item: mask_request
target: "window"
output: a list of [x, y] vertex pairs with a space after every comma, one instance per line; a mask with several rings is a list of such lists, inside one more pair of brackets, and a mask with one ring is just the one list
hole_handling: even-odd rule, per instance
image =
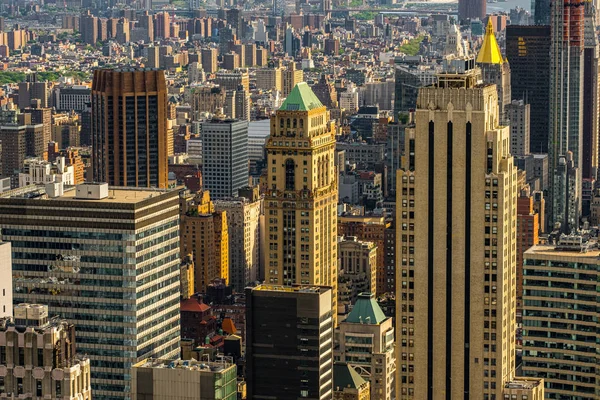
[[293, 159], [287, 159], [285, 165], [285, 184], [286, 190], [294, 190], [295, 188], [295, 164]]

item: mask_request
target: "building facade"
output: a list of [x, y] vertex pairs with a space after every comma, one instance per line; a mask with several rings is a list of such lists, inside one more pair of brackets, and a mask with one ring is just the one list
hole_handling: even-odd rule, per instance
[[506, 54], [511, 66], [511, 87], [512, 99], [521, 100], [530, 105], [530, 152], [535, 153], [548, 153], [549, 112], [550, 74], [550, 25], [523, 26], [515, 25], [508, 25], [506, 31]]
[[338, 187], [335, 166], [335, 133], [334, 122], [330, 120], [328, 112], [305, 82], [296, 85], [281, 107], [271, 119], [271, 134], [267, 142], [267, 178], [265, 190], [265, 237], [269, 239], [265, 244], [265, 283], [281, 285], [303, 284], [332, 286], [332, 310], [337, 310], [337, 215]]
[[166, 188], [168, 184], [168, 160], [169, 134], [167, 126], [167, 95], [164, 71], [137, 69], [95, 70], [92, 86], [92, 121], [93, 173], [95, 182], [105, 182], [115, 186], [145, 187]]
[[266, 284], [246, 289], [246, 368], [247, 398], [254, 399], [269, 397], [283, 398], [302, 397], [323, 399], [332, 397], [333, 387], [333, 337], [334, 321], [331, 307], [333, 292], [329, 287], [307, 286], [278, 286]]
[[553, 399], [573, 399], [590, 400], [600, 398], [600, 382], [597, 371], [599, 346], [597, 328], [598, 292], [599, 288], [600, 264], [596, 239], [590, 239], [577, 235], [562, 235], [555, 243], [534, 246], [524, 253], [523, 338], [523, 374], [528, 377], [544, 379], [546, 398]]
[[204, 188], [210, 191], [212, 199], [219, 199], [237, 197], [239, 189], [248, 185], [249, 170], [248, 151], [248, 122], [239, 120], [213, 118], [212, 120], [202, 123], [202, 171]]
[[[575, 170], [576, 180], [581, 181], [583, 145], [583, 137], [584, 49], [584, 0], [569, 0], [563, 3], [551, 2], [551, 14], [550, 18], [551, 34], [550, 60], [549, 125], [548, 147], [550, 183], [547, 206], [552, 224], [560, 223], [562, 231], [566, 232], [579, 226], [578, 217], [581, 211], [581, 202], [580, 193], [563, 190], [569, 185], [563, 166], [567, 163], [568, 152], [572, 153], [572, 166]], [[573, 213], [570, 205], [576, 208]], [[574, 213], [576, 219], [571, 218]]]
[[32, 186], [1, 194], [0, 201], [1, 240], [12, 242], [13, 279], [19, 282], [13, 294], [15, 303], [42, 302], [48, 305], [50, 313], [59, 315], [77, 326], [78, 351], [91, 356], [92, 386], [96, 400], [125, 398], [130, 390], [129, 372], [132, 365], [147, 357], [173, 357], [179, 354], [179, 231], [178, 192], [155, 189], [110, 188], [105, 184], [85, 184], [61, 191], [46, 190], [43, 186]]
[[[376, 301], [373, 294], [361, 292], [352, 311], [344, 321], [340, 323], [339, 342], [334, 352], [336, 361], [346, 362], [356, 370], [362, 377], [370, 383], [370, 400], [382, 400], [395, 398], [395, 383], [397, 363], [394, 342], [394, 331], [392, 318], [386, 317]], [[409, 359], [407, 353], [403, 353], [401, 362], [405, 362]]]
[[[514, 100], [505, 106], [505, 115], [509, 122], [510, 130], [510, 151], [513, 156], [525, 156], [530, 154], [530, 104], [526, 104], [523, 100]], [[527, 177], [528, 181], [531, 177]]]
[[12, 275], [12, 259], [11, 244], [8, 242], [0, 242], [0, 288], [1, 292], [0, 301], [0, 318], [9, 317], [13, 315], [13, 298]]
[[23, 303], [15, 306], [15, 315], [0, 319], [0, 390], [0, 398], [39, 398], [92, 400], [90, 378], [90, 359], [76, 354], [75, 327], [66, 321], [56, 317], [49, 318], [48, 307], [44, 305]]
[[181, 255], [191, 254], [194, 265], [194, 287], [196, 291], [205, 292], [209, 284], [216, 279], [222, 279], [227, 283], [229, 279], [229, 245], [228, 216], [226, 211], [216, 211], [208, 190], [192, 195], [187, 193], [180, 195]]
[[207, 399], [237, 400], [237, 366], [230, 361], [225, 360], [211, 361], [181, 360], [169, 359], [144, 359], [132, 367], [132, 400], [150, 400], [167, 399], [172, 400]]
[[417, 104], [415, 128], [407, 128], [405, 148], [414, 148], [414, 154], [409, 154], [406, 166], [398, 172], [397, 237], [400, 238], [397, 267], [399, 271], [396, 298], [400, 300], [396, 311], [397, 355], [407, 352], [407, 361], [399, 368], [398, 399], [443, 398], [463, 398], [467, 392], [472, 398], [485, 399], [501, 398], [505, 384], [513, 379], [515, 372], [515, 271], [516, 200], [517, 196], [516, 171], [508, 148], [509, 136], [508, 127], [500, 127], [496, 85], [487, 84], [479, 85], [480, 72], [472, 59], [459, 59], [455, 66], [464, 65], [467, 69], [439, 75], [437, 85], [420, 89]]
[[236, 291], [241, 293], [248, 283], [257, 281], [259, 277], [260, 251], [260, 217], [263, 203], [257, 191], [251, 191], [250, 199], [242, 196], [235, 199], [214, 201], [215, 212], [226, 212], [228, 225], [229, 247], [229, 281]]
[[348, 309], [357, 302], [360, 293], [375, 293], [377, 282], [376, 278], [377, 270], [377, 254], [379, 250], [373, 242], [360, 241], [355, 237], [349, 236], [347, 237], [339, 237], [338, 244], [338, 251], [339, 255], [338, 266], [338, 314], [346, 314]]

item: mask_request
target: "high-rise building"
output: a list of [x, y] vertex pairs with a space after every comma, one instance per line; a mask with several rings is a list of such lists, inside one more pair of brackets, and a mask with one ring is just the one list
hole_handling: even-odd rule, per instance
[[98, 182], [107, 182], [111, 185], [120, 186], [166, 188], [168, 184], [168, 161], [167, 96], [164, 72], [159, 70], [124, 69], [114, 70], [95, 70], [92, 86], [92, 124], [93, 168], [94, 180]]
[[333, 362], [333, 335], [334, 323], [331, 306], [333, 295], [331, 288], [315, 286], [284, 286], [263, 284], [257, 287], [246, 289], [246, 367], [247, 399], [303, 397], [317, 399], [332, 398], [333, 382], [332, 374]]
[[281, 83], [282, 91], [282, 96], [287, 97], [295, 87], [298, 84], [304, 80], [304, 75], [303, 70], [299, 69], [298, 70], [295, 62], [291, 62], [286, 69], [282, 71], [282, 85]]
[[0, 376], [0, 398], [11, 398], [18, 396], [22, 398], [75, 399], [88, 400], [92, 399], [90, 380], [90, 359], [85, 356], [76, 354], [75, 326], [71, 323], [58, 317], [49, 317], [47, 305], [23, 303], [15, 306], [15, 315], [6, 316], [0, 319], [0, 364], [4, 370]]
[[49, 88], [49, 83], [46, 81], [40, 81], [37, 74], [33, 73], [26, 76], [25, 82], [19, 82], [19, 95], [18, 100], [19, 108], [24, 109], [32, 106], [32, 102], [40, 101], [39, 102], [38, 107], [46, 108], [50, 107], [51, 96], [51, 92]]
[[550, 13], [551, 9], [550, 0], [533, 0], [532, 14], [536, 26], [545, 25], [549, 27], [550, 23]]
[[498, 90], [499, 124], [506, 124], [505, 106], [511, 103], [511, 73], [509, 64], [507, 59], [503, 58], [495, 36], [492, 19], [488, 18], [485, 36], [477, 57], [476, 61], [482, 72], [482, 78], [484, 83], [495, 84]]
[[[548, 208], [552, 225], [560, 222], [562, 231], [568, 231], [578, 227], [581, 207], [580, 193], [573, 193], [563, 190], [567, 185], [562, 166], [567, 163], [567, 152], [571, 152], [576, 175], [581, 179], [583, 147], [583, 127], [584, 57], [584, 0], [567, 0], [563, 2], [551, 2], [551, 26], [549, 114], [549, 142], [548, 147], [550, 182]], [[574, 213], [568, 208], [572, 204], [576, 209]], [[576, 220], [569, 218], [572, 214], [578, 215]]]
[[517, 196], [516, 169], [509, 151], [509, 127], [500, 126], [496, 85], [478, 83], [481, 77], [473, 59], [455, 59], [447, 68], [450, 72], [440, 74], [436, 85], [420, 89], [417, 101], [415, 128], [406, 128], [406, 148], [413, 149], [404, 168], [398, 171], [397, 234], [399, 245], [397, 268], [403, 282], [398, 282], [396, 298], [400, 300], [396, 309], [397, 359], [402, 359], [401, 353], [407, 353], [407, 358], [400, 362], [397, 399], [471, 398], [484, 399], [503, 398], [504, 389], [515, 377], [515, 341], [516, 317], [515, 268]]
[[13, 315], [13, 297], [12, 274], [12, 261], [11, 244], [8, 242], [0, 242], [0, 288], [1, 292], [0, 297], [0, 318], [9, 317]]
[[476, 19], [483, 20], [486, 16], [486, 5], [487, 5], [485, 0], [460, 0], [459, 2], [458, 17], [460, 21]]
[[214, 82], [222, 88], [226, 90], [238, 90], [239, 85], [243, 87], [245, 91], [249, 92], [249, 75], [247, 69], [238, 69], [234, 71], [219, 71], [216, 75]]
[[239, 190], [239, 198], [233, 199], [215, 200], [214, 205], [217, 212], [226, 212], [228, 225], [229, 247], [229, 281], [231, 285], [237, 292], [241, 293], [248, 283], [256, 282], [259, 277], [260, 249], [260, 217], [263, 202], [258, 193], [258, 188], [244, 188]]
[[[348, 317], [339, 326], [339, 342], [335, 350], [336, 360], [347, 363], [354, 368], [366, 380], [370, 382], [370, 393], [373, 400], [397, 398], [395, 394], [395, 383], [397, 363], [402, 361], [396, 359], [394, 341], [394, 330], [392, 318], [385, 316], [372, 293], [361, 293]], [[405, 352], [401, 359], [406, 362], [408, 358]], [[367, 354], [366, 356], [357, 353]]]
[[337, 107], [337, 92], [334, 83], [329, 81], [328, 77], [324, 74], [321, 74], [319, 81], [311, 87], [316, 96], [318, 97], [322, 104], [326, 106], [328, 109]]
[[236, 400], [238, 392], [237, 377], [237, 366], [230, 361], [223, 359], [214, 361], [179, 360], [174, 359], [146, 359], [134, 365], [131, 371], [132, 377], [132, 400], [168, 399], [172, 400], [203, 399], [209, 399]]
[[517, 306], [518, 314], [522, 309], [523, 287], [523, 254], [531, 247], [539, 243], [539, 215], [534, 209], [534, 199], [530, 192], [529, 188], [523, 188], [520, 192], [517, 202], [517, 240], [516, 269], [516, 288]]
[[591, 1], [585, 1], [585, 13], [584, 52], [583, 77], [585, 84], [585, 90], [583, 90], [583, 119], [582, 124], [583, 134], [582, 163], [581, 167], [583, 179], [596, 179], [599, 162], [599, 138], [598, 134], [599, 124], [600, 92], [600, 48], [598, 38], [595, 32], [596, 22], [596, 11]]
[[338, 218], [337, 231], [339, 236], [350, 236], [355, 237], [359, 240], [372, 242], [377, 246], [376, 273], [376, 286], [371, 288], [368, 292], [378, 295], [385, 293], [386, 289], [385, 247], [385, 230], [390, 227], [390, 223], [386, 221], [384, 217], [368, 215], [340, 215]]
[[77, 326], [78, 351], [91, 358], [93, 399], [125, 399], [130, 391], [130, 370], [132, 365], [148, 357], [176, 357], [179, 353], [179, 192], [158, 189], [126, 188], [109, 188], [107, 184], [94, 183], [63, 189], [61, 185], [29, 186], [16, 194], [4, 193], [0, 199], [0, 240], [12, 242], [13, 277], [19, 281], [13, 294], [15, 304], [22, 303], [42, 302], [48, 305], [50, 313], [59, 315]]
[[522, 367], [524, 376], [544, 379], [547, 399], [576, 399], [587, 400], [598, 399], [600, 395], [600, 381], [597, 375], [600, 346], [597, 339], [598, 293], [598, 280], [600, 276], [600, 261], [596, 238], [589, 238], [575, 234], [559, 236], [556, 241], [546, 245], [536, 245], [524, 253], [523, 312], [523, 362]]
[[89, 10], [88, 12], [80, 17], [80, 22], [82, 41], [89, 45], [95, 46], [98, 41], [98, 18], [90, 14]]
[[354, 368], [347, 363], [335, 362], [333, 368], [333, 383], [334, 387], [333, 396], [333, 400], [370, 400], [370, 386], [369, 382], [362, 378]]
[[165, 11], [155, 14], [154, 21], [154, 34], [155, 38], [160, 38], [165, 39], [170, 37], [170, 16], [168, 12]]
[[[525, 156], [530, 154], [530, 119], [531, 111], [530, 104], [526, 104], [523, 100], [514, 100], [505, 106], [505, 115], [509, 122], [510, 130], [510, 151], [513, 156]], [[529, 179], [532, 177], [526, 177]]]
[[202, 68], [205, 72], [209, 74], [217, 72], [217, 62], [218, 50], [213, 48], [208, 49], [201, 49], [201, 60]]
[[535, 153], [548, 153], [549, 116], [550, 64], [550, 29], [549, 25], [541, 26], [530, 26], [508, 25], [506, 31], [506, 54], [511, 66], [511, 85], [512, 99], [521, 100], [530, 105], [530, 152]]
[[256, 81], [256, 85], [257, 89], [268, 90], [276, 90], [280, 92], [282, 91], [282, 69], [276, 67], [274, 68], [263, 68], [255, 70]]
[[181, 195], [180, 204], [180, 216], [181, 236], [180, 240], [182, 259], [191, 253], [194, 265], [194, 289], [200, 292], [206, 292], [206, 288], [216, 279], [222, 279], [226, 284], [229, 279], [229, 245], [228, 216], [226, 211], [216, 211], [208, 190], [194, 194]]
[[265, 283], [288, 286], [294, 284], [326, 285], [332, 287], [332, 309], [335, 315], [337, 308], [337, 213], [338, 190], [337, 173], [335, 169], [335, 133], [334, 122], [330, 120], [328, 112], [305, 82], [297, 84], [271, 120], [271, 134], [267, 142], [267, 175], [265, 200], [265, 236], [268, 231], [268, 241], [265, 245]]
[[338, 314], [345, 315], [357, 301], [361, 293], [374, 293], [376, 289], [377, 257], [379, 250], [373, 242], [361, 241], [352, 236], [344, 237], [340, 236], [338, 242]]
[[249, 172], [248, 149], [248, 122], [239, 120], [214, 118], [202, 123], [202, 141], [203, 167], [202, 171], [204, 188], [210, 191], [212, 199], [237, 197], [239, 189], [248, 185]]

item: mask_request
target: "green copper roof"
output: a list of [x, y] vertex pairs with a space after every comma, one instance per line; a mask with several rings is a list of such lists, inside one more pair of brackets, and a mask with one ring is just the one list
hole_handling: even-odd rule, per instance
[[353, 367], [345, 363], [341, 362], [335, 362], [333, 369], [333, 379], [334, 389], [340, 388], [339, 389], [340, 392], [344, 388], [348, 388], [357, 389], [366, 382], [356, 371]]
[[294, 87], [282, 105], [279, 110], [286, 111], [308, 111], [323, 106], [318, 98], [306, 82], [301, 82]]
[[371, 324], [379, 324], [387, 318], [376, 301], [373, 294], [369, 293], [360, 293], [356, 302], [352, 310], [344, 322], [354, 323]]

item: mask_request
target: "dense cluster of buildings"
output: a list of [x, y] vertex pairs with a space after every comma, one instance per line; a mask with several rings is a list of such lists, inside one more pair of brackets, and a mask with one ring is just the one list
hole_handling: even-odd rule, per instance
[[0, 7], [0, 398], [139, 399], [272, 399], [297, 398], [354, 400], [471, 399], [495, 400], [600, 399], [598, 324], [600, 193], [597, 177], [600, 155], [600, 50], [595, 3], [534, 1], [531, 13], [519, 8], [503, 12], [481, 0], [459, 0], [458, 6], [434, 4], [426, 10], [407, 4], [408, 13], [395, 13], [396, 2], [274, 2], [267, 7], [259, 3], [129, 0], [8, 1]]

